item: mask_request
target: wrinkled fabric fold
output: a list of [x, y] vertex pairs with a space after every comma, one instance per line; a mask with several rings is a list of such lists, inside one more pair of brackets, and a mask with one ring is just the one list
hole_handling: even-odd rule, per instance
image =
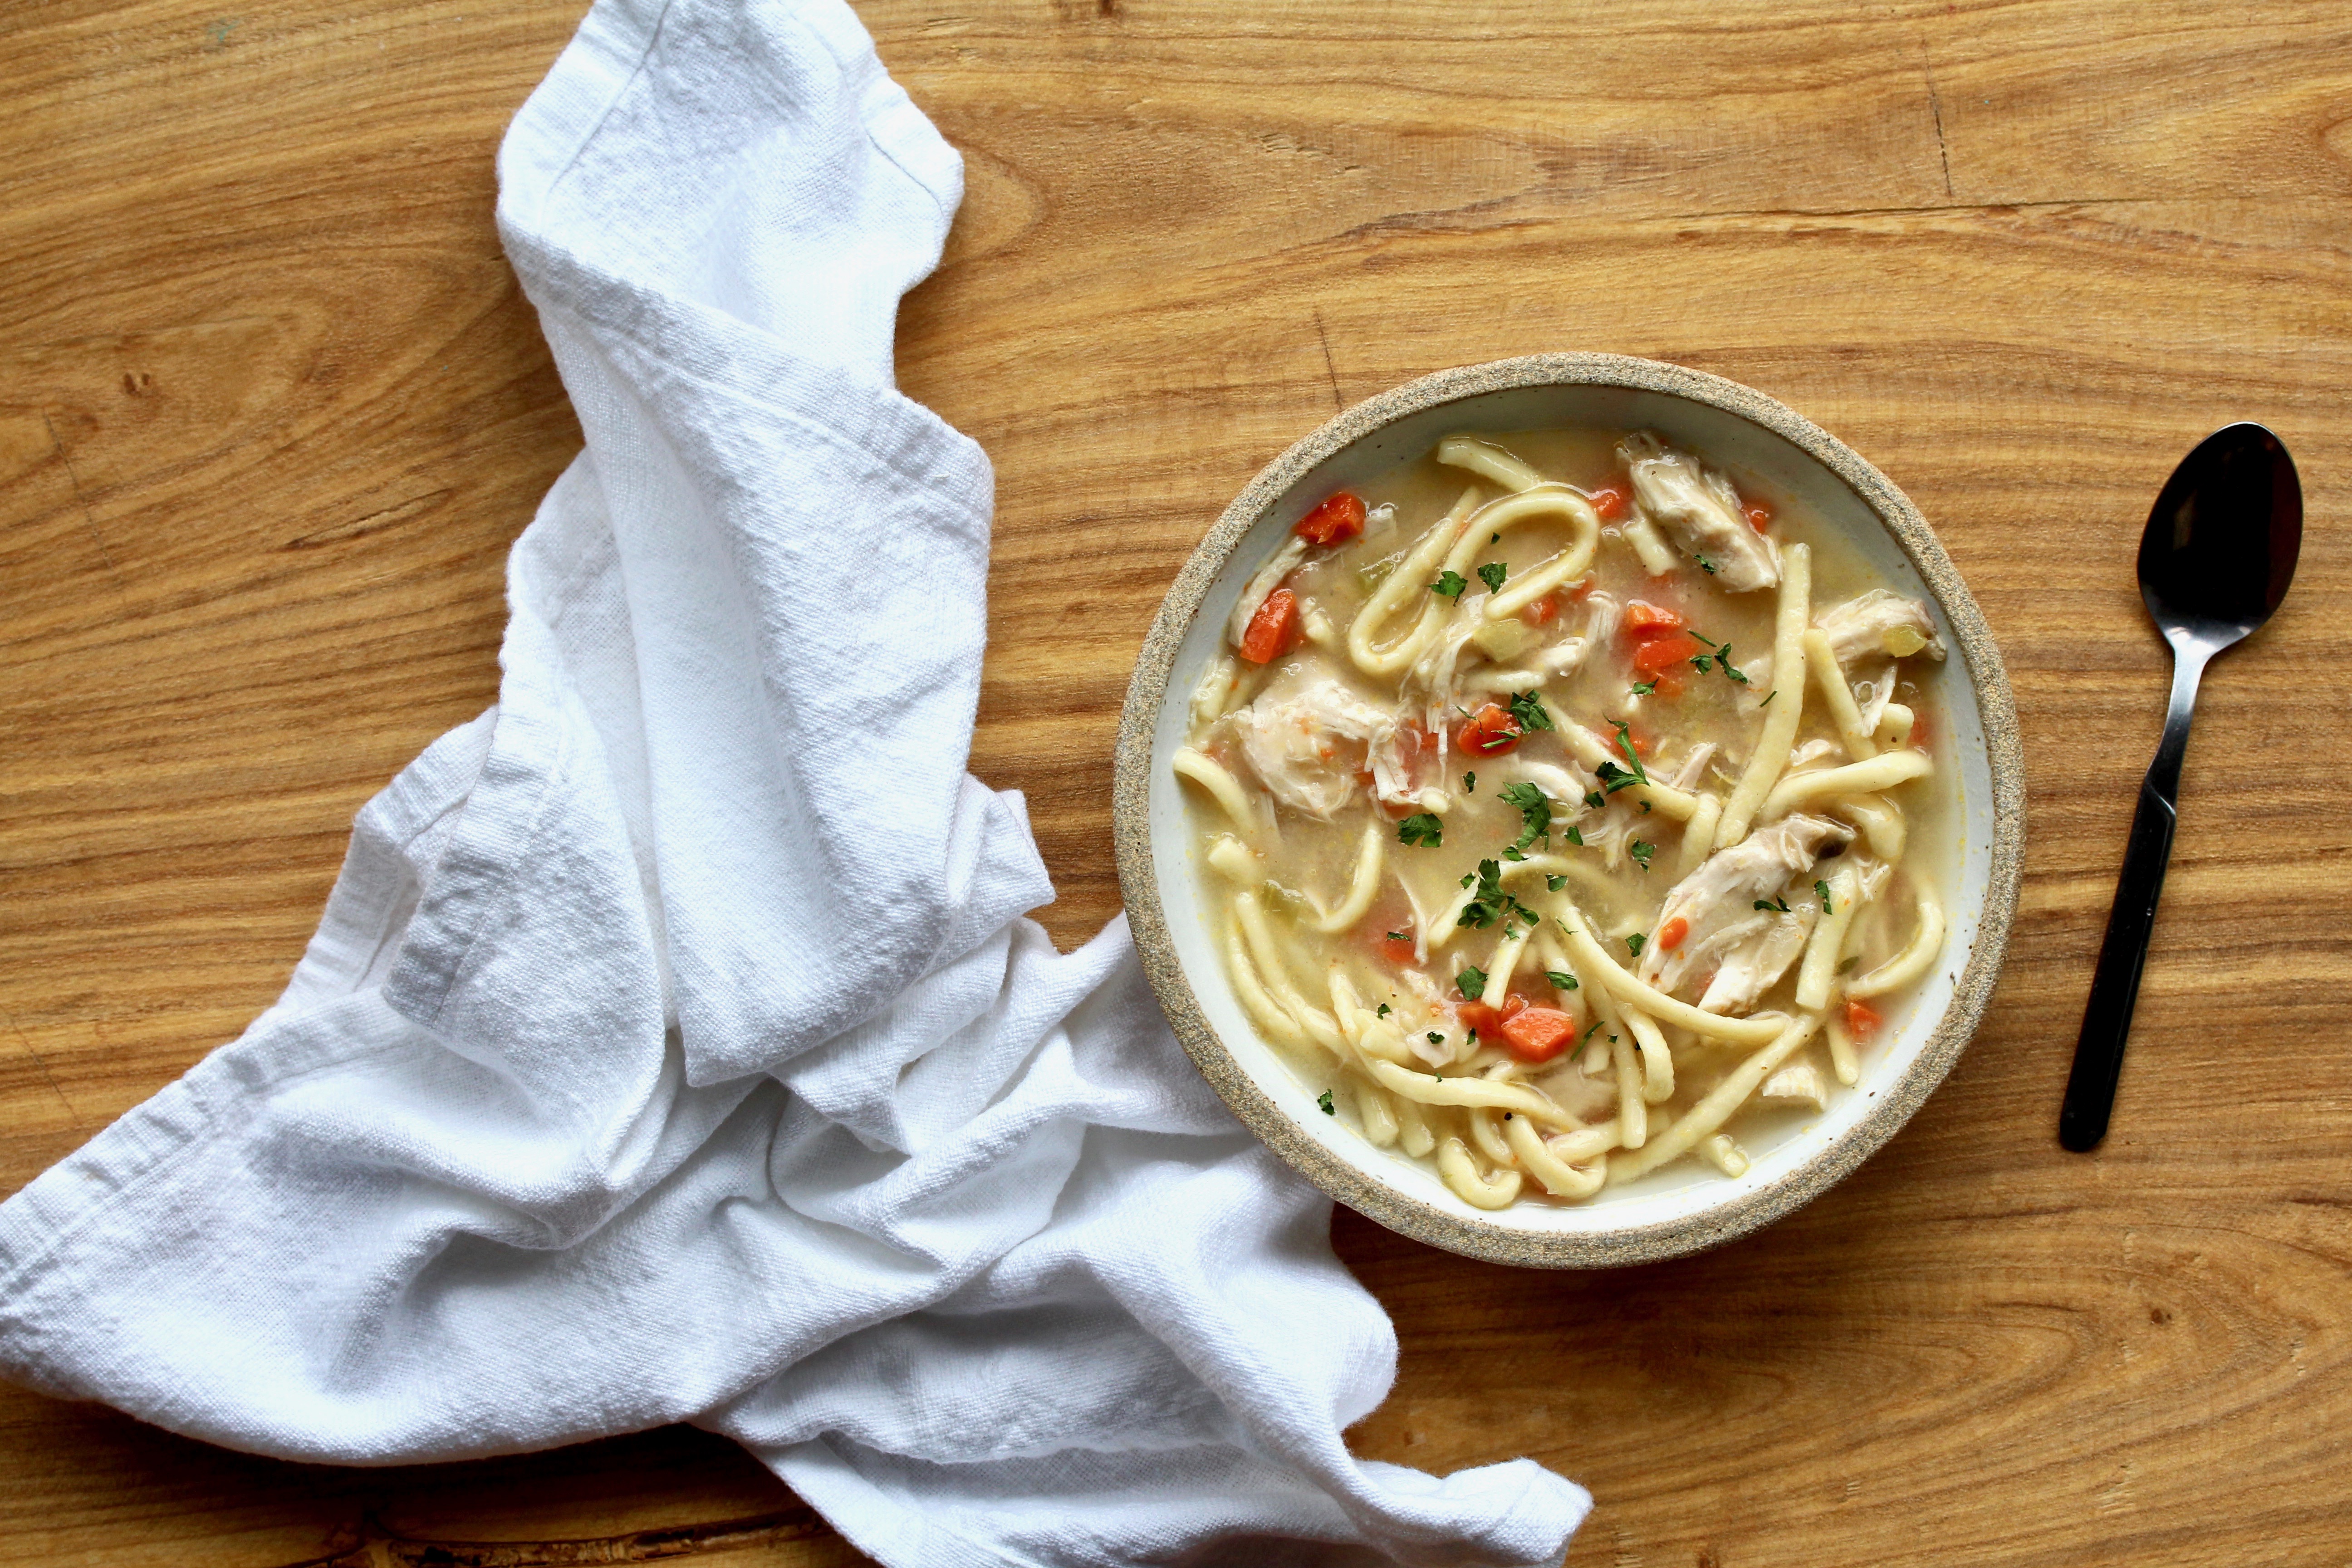
[[1383, 1397], [1395, 1370], [1391, 1326], [1329, 1253], [1327, 1205], [1236, 1126], [1174, 1045], [1119, 922], [1066, 955], [1025, 915], [1053, 896], [1021, 799], [966, 773], [982, 648], [992, 474], [979, 447], [894, 389], [890, 342], [898, 297], [933, 266], [961, 195], [961, 163], [892, 81], [840, 1], [602, 0], [509, 131], [500, 153], [499, 229], [578, 411], [586, 444], [512, 550], [498, 706], [437, 742], [362, 811], [321, 924], [281, 998], [242, 1035], [0, 1207], [0, 1363], [19, 1379], [215, 1442], [287, 1458], [370, 1464], [492, 1455], [688, 1420], [738, 1438], [885, 1563], [1556, 1563], [1589, 1500], [1525, 1459], [1438, 1479], [1349, 1457], [1340, 1433]]

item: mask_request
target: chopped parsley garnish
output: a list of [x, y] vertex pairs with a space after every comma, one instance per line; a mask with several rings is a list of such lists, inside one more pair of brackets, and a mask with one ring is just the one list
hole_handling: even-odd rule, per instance
[[1600, 791], [1589, 792], [1585, 798], [1585, 803], [1588, 807], [1597, 810], [1605, 806], [1606, 803], [1604, 796]]
[[1777, 694], [1777, 688], [1768, 692], [1764, 699], [1759, 702], [1759, 710], [1768, 705]]
[[[1602, 761], [1596, 769], [1596, 774], [1607, 793], [1612, 794], [1643, 781], [1611, 762]], [[1588, 796], [1588, 804], [1598, 805], [1606, 803]]]
[[1580, 1045], [1589, 1041], [1594, 1033], [1601, 1027], [1601, 1021], [1596, 1018], [1580, 1038]]
[[1748, 679], [1731, 660], [1729, 645], [1726, 644], [1717, 648], [1716, 655], [1723, 673], [1736, 683], [1745, 685], [1749, 683]]
[[1759, 911], [1789, 913], [1792, 911], [1784, 899], [1768, 900], [1759, 899], [1754, 901], [1753, 909]]
[[1500, 537], [1499, 531], [1490, 533], [1490, 543], [1498, 542]]
[[1822, 911], [1825, 915], [1833, 913], [1832, 897], [1826, 880], [1815, 880], [1813, 887], [1822, 905]]
[[1573, 991], [1579, 988], [1579, 982], [1574, 975], [1563, 972], [1545, 971], [1546, 978], [1559, 992]]
[[1475, 793], [1476, 775], [1475, 772], [1465, 772], [1463, 775], [1463, 786], [1465, 794]]
[[1406, 932], [1398, 931], [1391, 931], [1385, 933], [1387, 939], [1400, 942], [1412, 940]]
[[1443, 1033], [1436, 1031], [1429, 1031], [1425, 1037], [1427, 1042], [1433, 1045], [1443, 1044], [1444, 1038]]
[[1377, 1017], [1384, 1018], [1390, 1016], [1391, 1011], [1390, 1005], [1381, 1004], [1378, 1007], [1376, 1013]]
[[1465, 968], [1455, 976], [1457, 988], [1463, 996], [1474, 1001], [1482, 997], [1488, 978], [1485, 972], [1474, 966]]
[[1499, 594], [1508, 573], [1506, 565], [1498, 562], [1490, 562], [1476, 567], [1476, 576], [1486, 584], [1490, 593]]
[[1631, 695], [1636, 697], [1648, 696], [1656, 690], [1656, 681], [1651, 680], [1637, 683], [1631, 688]]
[[1629, 852], [1633, 859], [1646, 874], [1650, 869], [1654, 846], [1642, 840], [1633, 840], [1629, 846]]
[[1564, 890], [1567, 884], [1567, 878], [1563, 875], [1547, 875], [1546, 881], [1549, 889], [1557, 892]]
[[1333, 1096], [1330, 1090], [1327, 1089], [1318, 1096], [1318, 1107], [1325, 1114], [1336, 1116], [1336, 1110]]
[[1528, 732], [1553, 731], [1555, 727], [1551, 717], [1534, 689], [1513, 696], [1508, 704], [1508, 710], [1522, 731]]
[[1475, 895], [1464, 907], [1456, 924], [1485, 929], [1499, 921], [1523, 921], [1532, 927], [1539, 919], [1501, 887], [1499, 861], [1490, 859], [1478, 862]]
[[[1566, 837], [1570, 844], [1579, 847], [1584, 847], [1584, 842], [1580, 830], [1576, 826], [1570, 825], [1564, 830]], [[1559, 883], [1564, 883], [1565, 878], [1553, 879]], [[1560, 890], [1556, 885], [1552, 890]]]
[[1620, 720], [1610, 721], [1616, 729], [1619, 748], [1629, 763], [1634, 778], [1646, 786], [1650, 782], [1630, 738], [1630, 727], [1626, 721]]
[[1431, 591], [1441, 596], [1456, 599], [1465, 592], [1468, 584], [1467, 581], [1457, 573], [1449, 569], [1442, 573], [1440, 577], [1432, 586]]
[[1704, 572], [1711, 575], [1716, 574], [1717, 568], [1705, 555], [1695, 553], [1694, 558]]
[[1691, 657], [1688, 661], [1703, 674], [1710, 672], [1713, 667], [1712, 657], [1706, 654]]
[[1442, 846], [1442, 825], [1434, 814], [1418, 813], [1404, 818], [1399, 825], [1399, 839], [1406, 845], [1434, 848]]
[[1525, 849], [1540, 838], [1548, 839], [1552, 816], [1551, 802], [1540, 788], [1532, 783], [1521, 782], [1507, 785], [1498, 792], [1498, 799], [1520, 812], [1523, 822], [1522, 831], [1511, 847], [1511, 853], [1522, 859]]
[[1637, 932], [1626, 936], [1625, 942], [1631, 954], [1637, 957], [1641, 954], [1646, 939], [1642, 933]]

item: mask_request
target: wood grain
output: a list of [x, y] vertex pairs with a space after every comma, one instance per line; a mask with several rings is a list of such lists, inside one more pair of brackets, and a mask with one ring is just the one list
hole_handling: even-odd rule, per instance
[[[1117, 911], [1108, 853], [1109, 741], [1135, 646], [1183, 554], [1257, 466], [1339, 406], [1432, 368], [1543, 349], [1604, 348], [1675, 360], [1758, 384], [1848, 438], [1919, 502], [1979, 596], [2008, 658], [2026, 732], [2032, 819], [2025, 904], [1992, 1019], [1945, 1089], [1855, 1178], [1786, 1223], [1714, 1256], [1594, 1278], [1521, 1274], [1431, 1253], [1342, 1213], [1337, 1244], [1396, 1317], [1403, 1357], [1395, 1395], [1353, 1436], [1360, 1453], [1440, 1470], [1528, 1452], [1590, 1483], [1599, 1504], [1570, 1563], [2305, 1564], [2352, 1563], [2352, 700], [2335, 633], [2352, 609], [2343, 393], [2352, 371], [2352, 6], [2130, 3], [1461, 5], [876, 0], [860, 7], [892, 69], [966, 157], [970, 195], [941, 268], [902, 313], [901, 381], [990, 450], [1000, 499], [977, 772], [1025, 792], [1062, 897], [1044, 918], [1068, 944]], [[503, 551], [578, 442], [560, 386], [490, 231], [495, 138], [576, 22], [574, 4], [389, 0], [362, 14], [292, 0], [223, 13], [178, 0], [17, 0], [0, 31], [0, 1187], [12, 1190], [239, 1029], [283, 984], [332, 877], [351, 812], [434, 735], [493, 699]], [[304, 1562], [858, 1561], [740, 1452], [684, 1429], [491, 1464], [355, 1472], [276, 1464], [184, 1443], [102, 1411], [0, 1390], [0, 1561], [267, 1567]], [[2169, 466], [2206, 429], [2237, 417], [2271, 423], [2300, 460], [2310, 517], [2300, 577], [2276, 621], [2210, 673], [2116, 1135], [2093, 1159], [2056, 1149], [2054, 1112], [2134, 792], [2160, 721], [2164, 661], [2129, 575], [2139, 521]]]

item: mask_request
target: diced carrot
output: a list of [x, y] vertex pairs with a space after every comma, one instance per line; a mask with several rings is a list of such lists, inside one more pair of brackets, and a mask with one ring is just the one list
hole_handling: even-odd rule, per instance
[[1410, 924], [1384, 930], [1378, 942], [1380, 953], [1391, 963], [1401, 966], [1412, 963], [1415, 955], [1415, 947]]
[[1846, 1028], [1856, 1040], [1868, 1039], [1883, 1023], [1883, 1016], [1865, 1002], [1858, 999], [1849, 999], [1844, 1003]]
[[1517, 1057], [1530, 1063], [1546, 1061], [1559, 1054], [1577, 1036], [1577, 1023], [1573, 1014], [1549, 1007], [1530, 1006], [1505, 1020], [1499, 1029], [1503, 1044]]
[[1518, 993], [1509, 993], [1501, 1007], [1491, 1006], [1476, 999], [1462, 1002], [1456, 1008], [1457, 1017], [1465, 1028], [1476, 1030], [1483, 1037], [1491, 1039], [1507, 1026], [1509, 1021], [1528, 1008], [1528, 1000]]
[[1663, 922], [1656, 932], [1655, 944], [1660, 950], [1672, 951], [1679, 947], [1688, 935], [1689, 922], [1685, 917], [1675, 916]]
[[1625, 513], [1630, 497], [1627, 488], [1620, 482], [1613, 481], [1597, 488], [1589, 494], [1589, 500], [1598, 516], [1605, 521], [1613, 521]]
[[1653, 756], [1656, 748], [1655, 735], [1636, 722], [1628, 725], [1626, 738], [1637, 756], [1645, 760]]
[[1491, 702], [1483, 706], [1476, 714], [1464, 724], [1454, 739], [1458, 748], [1466, 754], [1476, 756], [1500, 755], [1514, 750], [1518, 743], [1523, 731], [1517, 719], [1505, 708]]
[[1629, 603], [1624, 612], [1623, 627], [1629, 637], [1641, 640], [1682, 629], [1685, 623], [1679, 614], [1670, 609], [1635, 600]]
[[1771, 510], [1767, 506], [1758, 503], [1750, 503], [1746, 507], [1744, 515], [1751, 527], [1760, 533], [1768, 531], [1773, 517]]
[[1646, 639], [1636, 646], [1633, 657], [1633, 667], [1643, 675], [1652, 675], [1678, 667], [1704, 651], [1703, 646], [1687, 632], [1671, 631]]
[[1343, 490], [1331, 495], [1305, 515], [1295, 527], [1295, 533], [1318, 546], [1331, 546], [1352, 539], [1362, 532], [1367, 515], [1364, 502], [1355, 494]]
[[1239, 651], [1244, 658], [1262, 666], [1292, 650], [1299, 638], [1299, 610], [1296, 595], [1288, 588], [1277, 587], [1267, 596], [1246, 627]]
[[1522, 619], [1528, 624], [1538, 626], [1549, 625], [1557, 616], [1559, 607], [1559, 596], [1556, 592], [1538, 596], [1528, 604], [1520, 613]]

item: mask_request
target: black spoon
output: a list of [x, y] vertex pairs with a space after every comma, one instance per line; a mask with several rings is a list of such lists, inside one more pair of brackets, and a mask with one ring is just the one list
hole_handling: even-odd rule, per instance
[[2297, 562], [2302, 528], [2302, 500], [2297, 472], [2281, 439], [2259, 424], [2240, 423], [2215, 431], [2185, 458], [2159, 493], [2143, 534], [2137, 566], [2143, 601], [2174, 653], [2173, 684], [2162, 738], [2140, 791], [2110, 917], [2092, 984], [2059, 1121], [2060, 1142], [2069, 1151], [2090, 1152], [2106, 1132], [2149, 939], [2174, 837], [2178, 785], [2200, 678], [2210, 658], [2251, 635], [2274, 612], [2288, 589]]

